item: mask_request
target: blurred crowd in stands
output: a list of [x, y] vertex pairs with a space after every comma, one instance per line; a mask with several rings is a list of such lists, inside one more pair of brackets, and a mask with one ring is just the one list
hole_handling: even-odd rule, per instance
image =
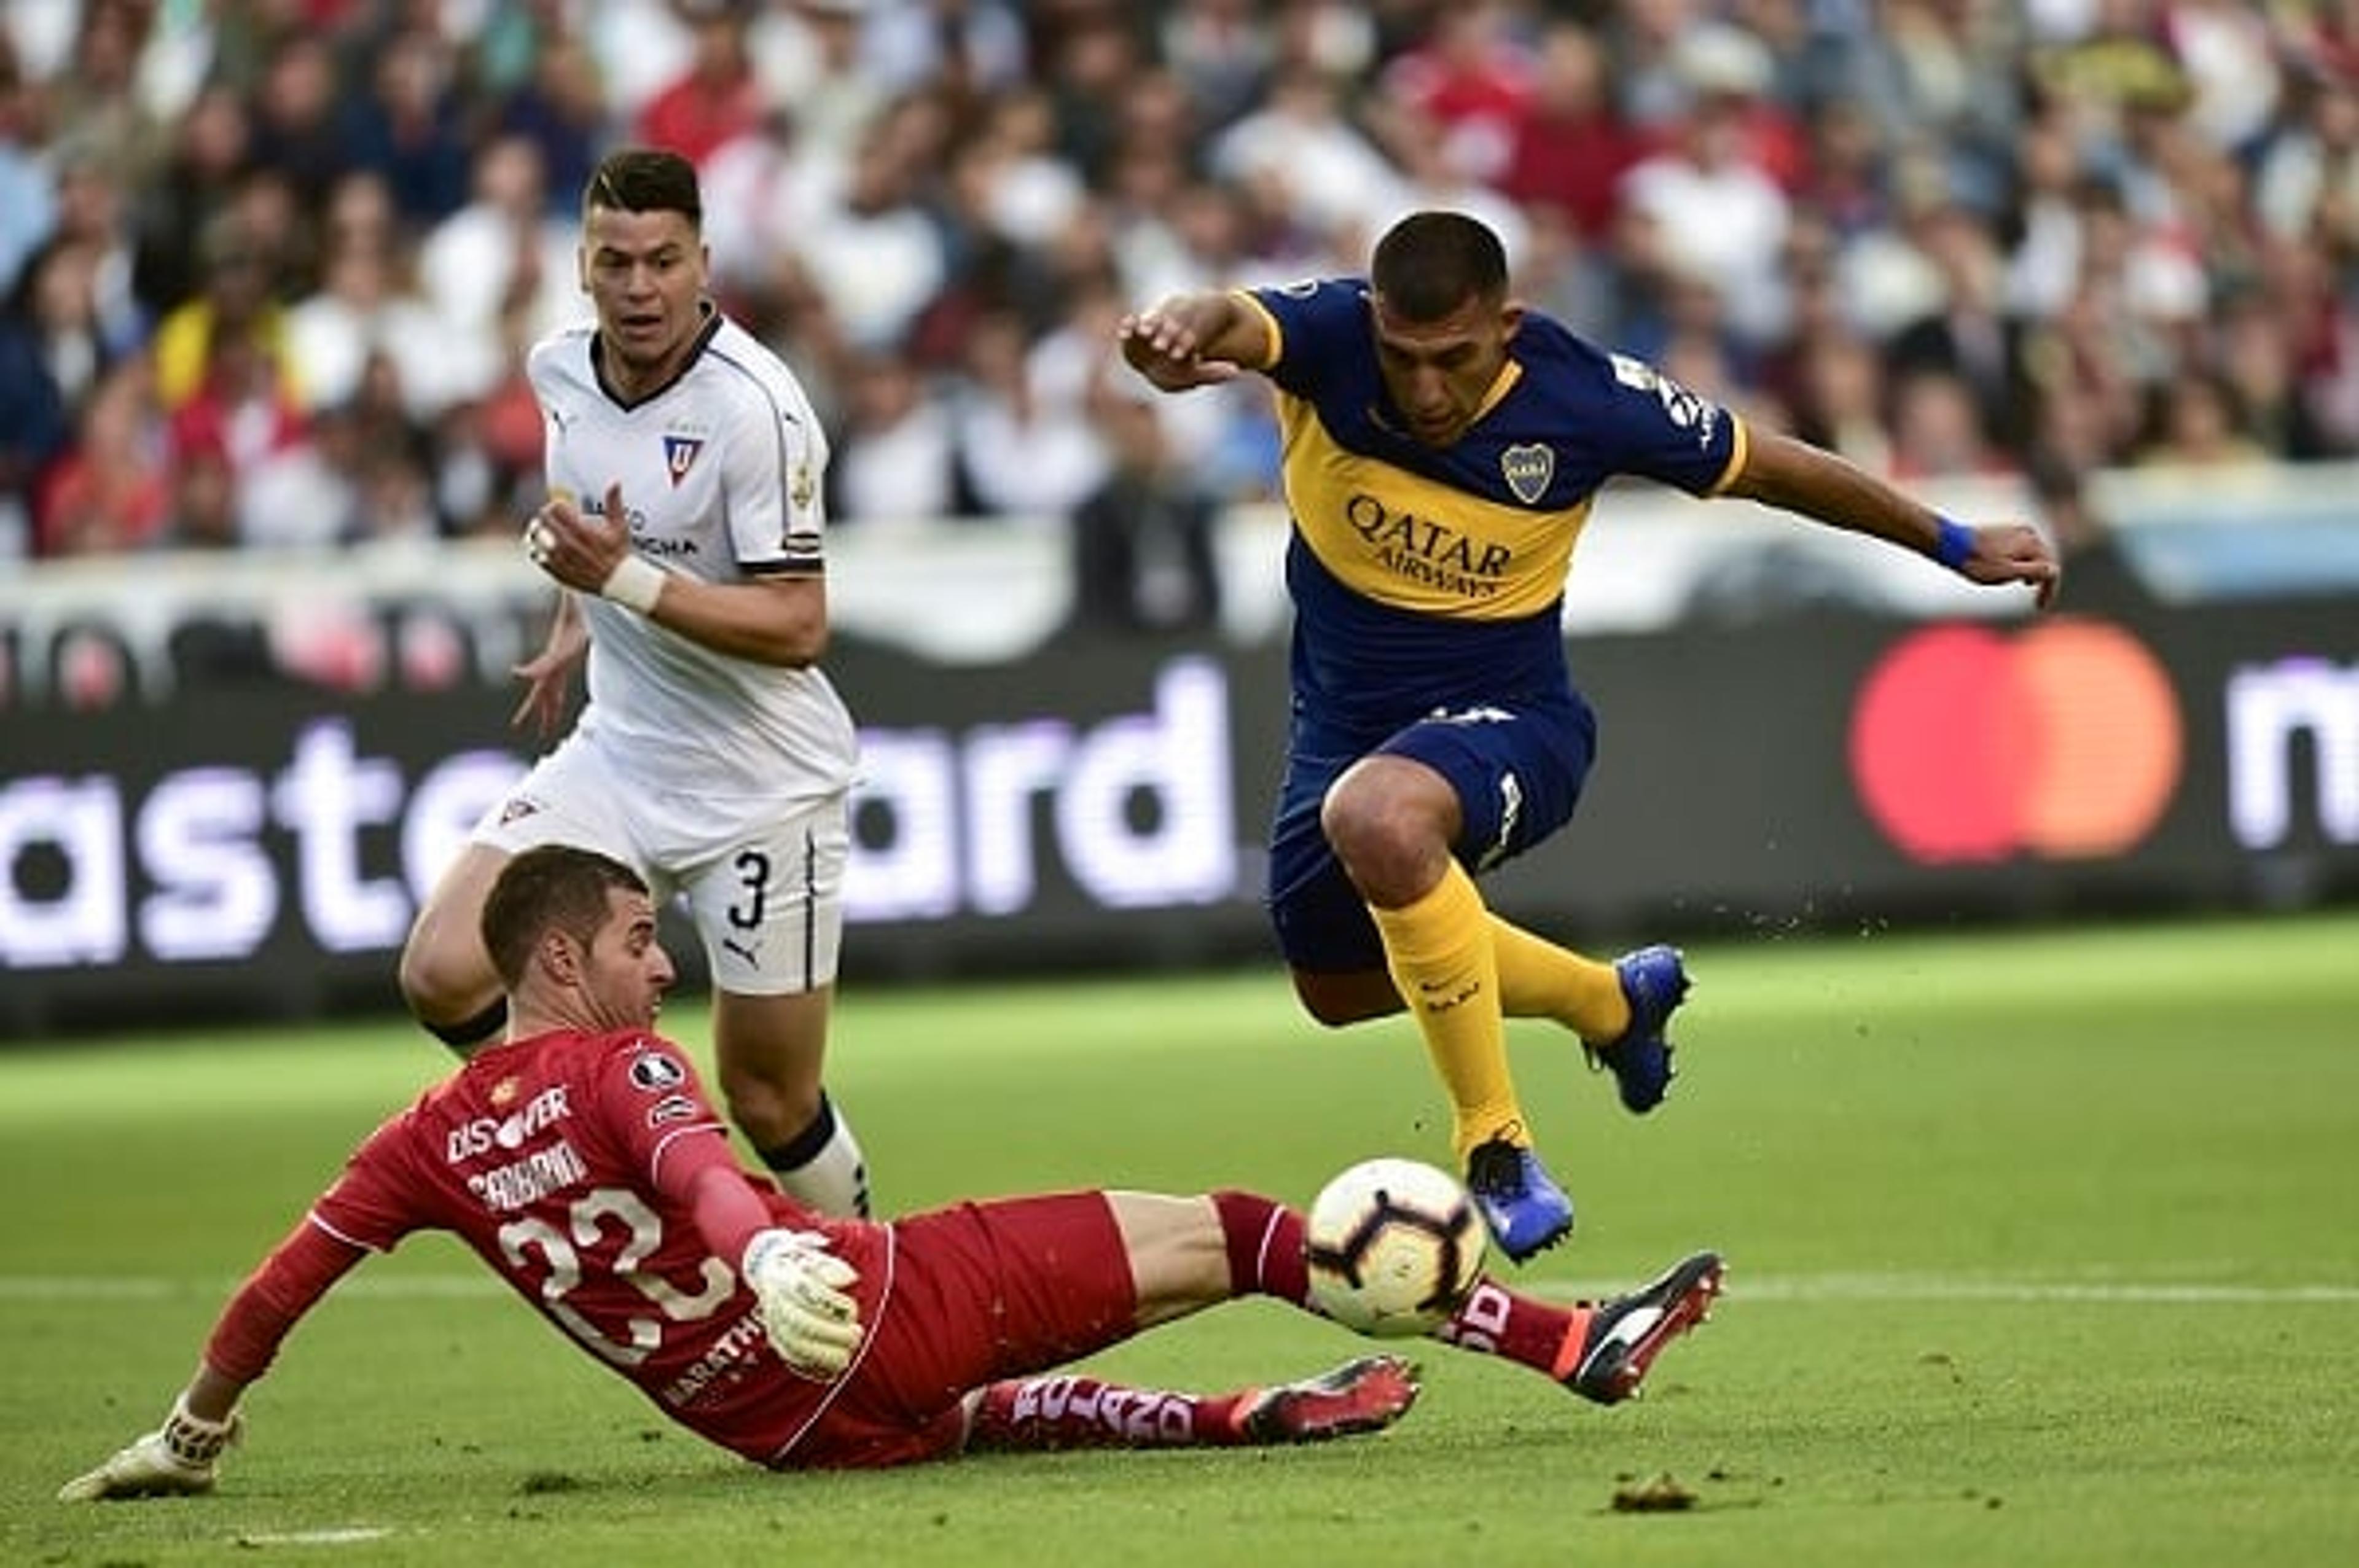
[[[1506, 236], [1522, 297], [1743, 410], [1902, 479], [2018, 471], [2047, 486], [2098, 467], [2350, 458], [2359, 441], [2359, 0], [7, 0], [0, 41], [0, 557], [507, 533], [536, 501], [540, 425], [519, 366], [534, 338], [583, 313], [573, 261], [578, 191], [595, 157], [624, 141], [674, 146], [701, 168], [716, 295], [804, 376], [833, 437], [832, 519], [850, 529], [915, 518], [1160, 517], [1198, 531], [1206, 507], [1269, 494], [1277, 435], [1253, 384], [1154, 404], [1150, 430], [1108, 347], [1117, 313], [1172, 289], [1361, 269], [1373, 236], [1414, 207], [1470, 209]], [[1185, 589], [1132, 606], [1143, 625], [1208, 613]], [[1194, 546], [1140, 539], [1126, 549], [1192, 561]]]

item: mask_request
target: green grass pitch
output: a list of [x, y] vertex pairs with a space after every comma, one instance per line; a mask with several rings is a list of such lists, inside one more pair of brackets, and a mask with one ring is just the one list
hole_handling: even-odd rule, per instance
[[[2337, 1564], [2359, 1562], [2359, 914], [2288, 919], [1700, 945], [1675, 1095], [1654, 1117], [1628, 1118], [1561, 1034], [1516, 1025], [1517, 1076], [1554, 1168], [1582, 1208], [1576, 1238], [1519, 1276], [1566, 1294], [1629, 1283], [1699, 1244], [1727, 1252], [1731, 1286], [1711, 1326], [1666, 1355], [1642, 1401], [1602, 1411], [1506, 1365], [1429, 1346], [1420, 1406], [1384, 1436], [1291, 1451], [1004, 1457], [869, 1476], [770, 1476], [678, 1433], [437, 1238], [369, 1265], [299, 1331], [248, 1403], [251, 1433], [212, 1498], [68, 1509], [55, 1487], [158, 1420], [229, 1287], [297, 1215], [362, 1132], [441, 1068], [440, 1051], [398, 1022], [0, 1051], [0, 1563], [377, 1563], [1404, 1564]], [[860, 1130], [886, 1206], [1067, 1184], [1253, 1185], [1304, 1202], [1329, 1172], [1372, 1152], [1443, 1155], [1436, 1089], [1406, 1023], [1323, 1033], [1298, 1016], [1276, 968], [1219, 977], [920, 991], [854, 989], [842, 999], [832, 1081]], [[1209, 1389], [1301, 1374], [1353, 1355], [1360, 1342], [1268, 1303], [1249, 1302], [1149, 1336], [1097, 1363], [1130, 1379]], [[1668, 1475], [1693, 1498], [1679, 1512], [1618, 1510], [1617, 1491]], [[701, 1046], [702, 1012], [682, 1003], [667, 1023]]]

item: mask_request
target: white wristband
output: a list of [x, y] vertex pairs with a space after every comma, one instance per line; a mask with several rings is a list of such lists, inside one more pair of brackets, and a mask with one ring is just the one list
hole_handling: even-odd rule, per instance
[[600, 586], [599, 594], [642, 615], [652, 615], [659, 598], [668, 574], [663, 568], [634, 554], [626, 554]]
[[198, 1417], [188, 1410], [185, 1390], [176, 1400], [159, 1434], [165, 1445], [177, 1460], [193, 1469], [212, 1464], [227, 1445], [234, 1440], [238, 1423], [235, 1412], [217, 1422]]

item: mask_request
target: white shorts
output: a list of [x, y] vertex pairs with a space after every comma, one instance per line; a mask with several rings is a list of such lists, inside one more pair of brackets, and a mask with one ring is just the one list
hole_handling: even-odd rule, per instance
[[542, 843], [564, 843], [607, 853], [641, 873], [659, 905], [678, 895], [684, 901], [702, 944], [714, 989], [743, 995], [795, 994], [832, 985], [836, 976], [842, 921], [842, 884], [849, 847], [848, 792], [793, 802], [667, 795], [658, 800], [615, 771], [593, 744], [570, 735], [477, 823], [471, 840], [512, 854]]

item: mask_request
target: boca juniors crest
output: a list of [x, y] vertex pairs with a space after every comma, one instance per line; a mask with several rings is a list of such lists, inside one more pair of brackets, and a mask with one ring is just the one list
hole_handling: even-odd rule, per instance
[[1547, 492], [1553, 476], [1554, 456], [1553, 449], [1544, 444], [1527, 443], [1509, 446], [1503, 450], [1500, 460], [1502, 475], [1512, 492], [1526, 504], [1536, 504]]

